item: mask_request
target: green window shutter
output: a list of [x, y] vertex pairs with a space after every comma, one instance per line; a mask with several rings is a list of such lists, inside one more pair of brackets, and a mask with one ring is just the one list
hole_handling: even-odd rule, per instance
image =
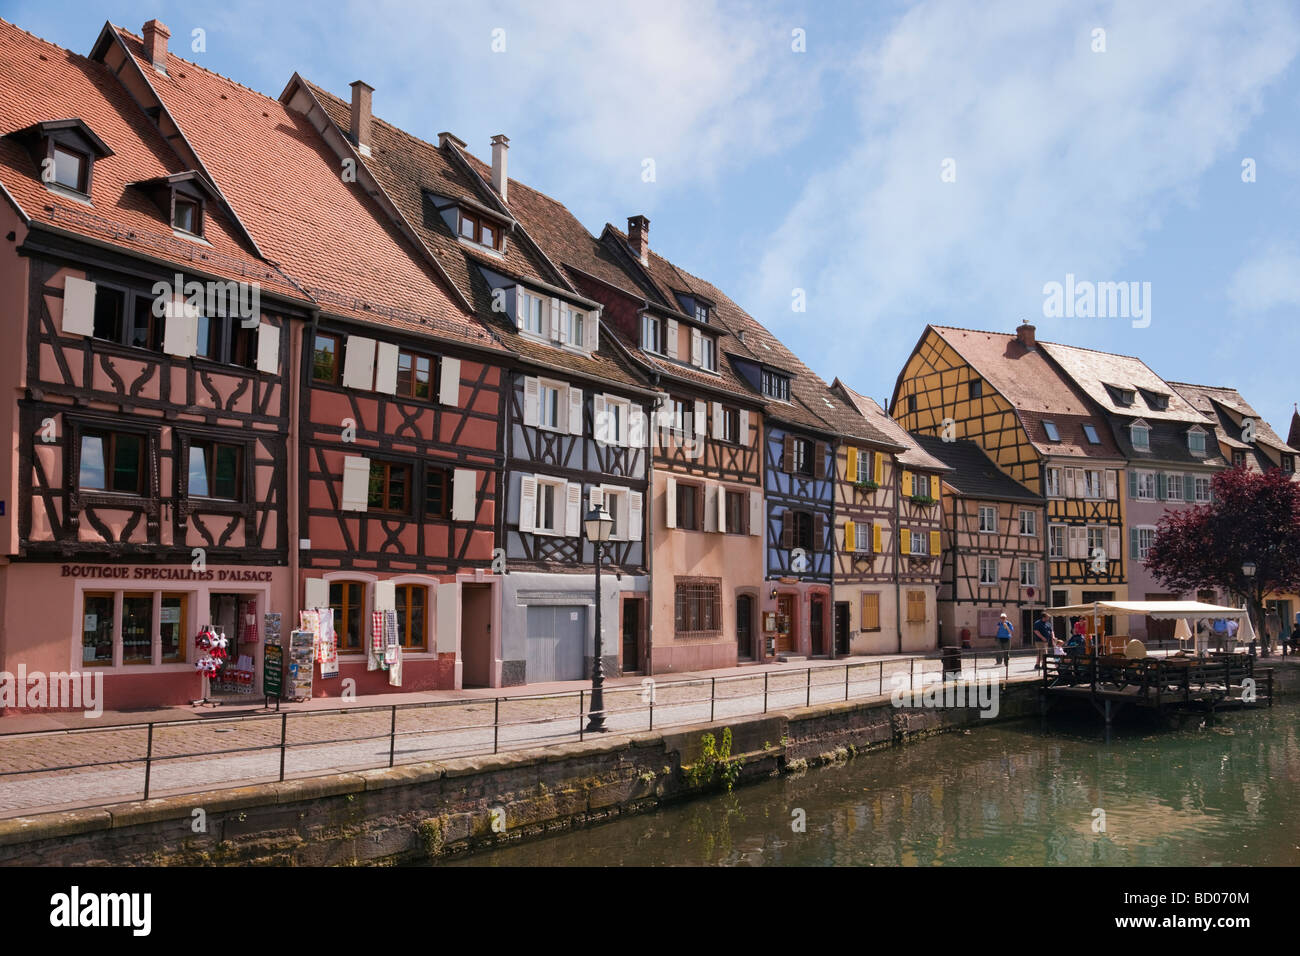
[[1137, 528], [1130, 528], [1130, 558], [1135, 560], [1139, 558], [1139, 532]]
[[1128, 473], [1128, 481], [1129, 495], [1130, 499], [1136, 498], [1138, 493], [1138, 483], [1136, 471], [1130, 469]]
[[1184, 487], [1184, 501], [1194, 503], [1195, 499], [1195, 489], [1194, 476], [1190, 474], [1183, 475]]
[[1158, 472], [1156, 478], [1156, 486], [1157, 498], [1162, 501], [1166, 500], [1167, 494], [1167, 474], [1163, 472]]

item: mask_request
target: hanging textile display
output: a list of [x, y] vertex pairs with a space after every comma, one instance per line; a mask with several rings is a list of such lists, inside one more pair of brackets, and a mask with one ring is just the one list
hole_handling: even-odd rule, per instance
[[337, 640], [334, 628], [333, 617], [333, 608], [319, 608], [319, 643], [320, 651], [317, 657], [320, 661], [322, 678], [337, 678], [339, 674], [339, 666], [337, 648]]
[[259, 639], [256, 598], [248, 598], [240, 603], [239, 613], [238, 644], [253, 644], [258, 643]]
[[372, 625], [370, 638], [367, 644], [367, 670], [372, 671], [384, 669], [384, 611], [372, 611]]
[[389, 649], [392, 653], [388, 665], [389, 685], [399, 687], [402, 685], [402, 649], [399, 644]]

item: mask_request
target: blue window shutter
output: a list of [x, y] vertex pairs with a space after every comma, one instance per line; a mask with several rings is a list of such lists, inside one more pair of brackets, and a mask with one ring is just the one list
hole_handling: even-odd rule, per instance
[[1158, 500], [1164, 501], [1167, 496], [1167, 475], [1163, 472], [1158, 472], [1156, 478], [1156, 491]]
[[1128, 476], [1129, 493], [1130, 499], [1137, 497], [1138, 491], [1138, 483], [1136, 470], [1129, 469]]
[[1139, 540], [1139, 532], [1137, 528], [1130, 528], [1130, 557], [1135, 560], [1139, 558], [1139, 551], [1140, 547]]
[[1193, 474], [1186, 474], [1183, 476], [1184, 482], [1184, 501], [1195, 503], [1195, 482]]

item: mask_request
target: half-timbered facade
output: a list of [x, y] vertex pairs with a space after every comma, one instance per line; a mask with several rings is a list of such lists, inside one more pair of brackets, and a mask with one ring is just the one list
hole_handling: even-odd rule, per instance
[[919, 446], [950, 469], [943, 477], [942, 565], [939, 590], [939, 623], [944, 642], [970, 647], [994, 646], [999, 616], [1005, 613], [1015, 627], [1019, 643], [1031, 640], [1034, 620], [1047, 603], [1043, 586], [1046, 566], [1044, 501], [999, 470], [976, 443], [968, 439], [945, 442], [941, 437], [916, 435]]
[[[614, 519], [613, 538], [604, 549], [602, 588], [602, 649], [608, 674], [642, 669], [642, 617], [647, 586], [644, 530], [651, 392], [602, 333], [602, 304], [579, 291], [515, 216], [512, 202], [524, 189], [507, 176], [508, 139], [494, 136], [490, 169], [471, 155], [464, 142], [445, 132], [435, 147], [368, 114], [370, 90], [354, 83], [351, 104], [305, 83], [298, 95], [313, 97], [334, 122], [333, 140], [372, 176], [391, 201], [390, 216], [433, 252], [485, 327], [513, 353], [504, 376], [501, 427], [505, 471], [496, 531], [502, 554], [502, 635], [485, 656], [467, 656], [466, 684], [497, 686], [588, 677], [594, 651], [594, 544], [587, 539], [583, 518], [599, 502]], [[613, 639], [622, 628], [630, 632], [626, 643]]]
[[[246, 224], [253, 241], [288, 274], [313, 305], [309, 322], [298, 324], [290, 337], [290, 361], [296, 377], [293, 445], [287, 477], [297, 492], [290, 519], [295, 593], [283, 610], [292, 624], [301, 608], [332, 607], [339, 655], [337, 678], [320, 676], [312, 683], [315, 696], [460, 687], [469, 658], [486, 655], [499, 628], [500, 581], [493, 568], [502, 463], [500, 427], [507, 348], [472, 317], [469, 304], [433, 255], [409, 232], [395, 225], [362, 168], [343, 176], [337, 130], [297, 77], [277, 101], [173, 56], [157, 38], [140, 38], [108, 26], [96, 47], [96, 57], [123, 64], [117, 72], [159, 128], [190, 153]], [[371, 667], [366, 654], [375, 636], [374, 611], [395, 611], [402, 668]]]
[[849, 648], [856, 653], [916, 652], [935, 649], [939, 636], [938, 587], [941, 556], [940, 521], [944, 505], [942, 479], [948, 466], [928, 453], [872, 400], [837, 380], [831, 388], [850, 403], [887, 445], [848, 442], [837, 463], [837, 519], [841, 548], [835, 576], [836, 604], [847, 604], [852, 638]]
[[102, 673], [105, 708], [177, 704], [203, 695], [192, 638], [200, 626], [211, 623], [228, 636], [232, 661], [258, 656], [262, 613], [285, 603], [291, 591], [288, 460], [291, 390], [288, 329], [294, 316], [306, 316], [307, 300], [278, 269], [258, 256], [246, 232], [202, 173], [171, 149], [106, 66], [64, 51], [0, 22], [0, 57], [7, 107], [0, 135], [0, 230], [11, 238], [0, 255], [0, 282], [14, 340], [0, 359], [6, 402], [0, 414], [16, 436], [6, 455], [0, 510], [0, 672]]
[[1045, 498], [1049, 568], [1044, 585], [1054, 606], [1127, 597], [1121, 494], [1124, 460], [1103, 417], [1082, 391], [1047, 358], [1035, 341], [1033, 327], [1026, 324], [1010, 334], [928, 326], [899, 375], [891, 402], [893, 417], [911, 432], [975, 441], [1004, 474]]

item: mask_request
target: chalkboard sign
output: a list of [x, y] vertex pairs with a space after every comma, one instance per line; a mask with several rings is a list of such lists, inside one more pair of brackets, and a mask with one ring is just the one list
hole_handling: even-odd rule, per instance
[[282, 695], [283, 657], [282, 648], [279, 643], [272, 644], [268, 642], [264, 647], [263, 686], [264, 694], [269, 698], [273, 697], [278, 699]]

